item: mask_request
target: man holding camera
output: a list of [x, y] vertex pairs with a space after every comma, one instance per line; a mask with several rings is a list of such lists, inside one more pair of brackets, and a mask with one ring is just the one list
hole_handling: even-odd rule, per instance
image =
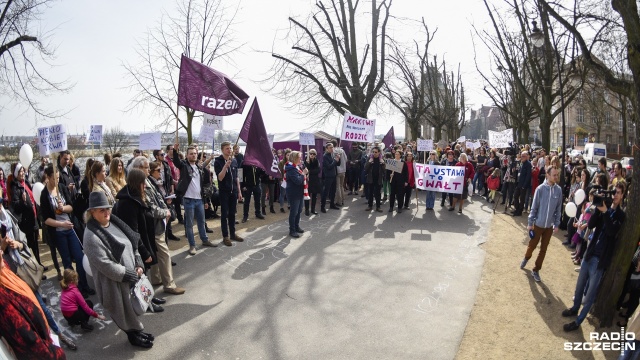
[[[588, 244], [581, 266], [576, 286], [572, 307], [561, 312], [563, 317], [578, 316], [575, 321], [565, 324], [562, 329], [567, 332], [577, 330], [586, 317], [595, 300], [603, 273], [611, 262], [616, 241], [620, 230], [625, 219], [625, 214], [621, 207], [625, 192], [625, 183], [617, 183], [615, 187], [615, 193], [612, 200], [606, 192], [594, 193], [594, 204], [597, 210], [589, 219], [588, 228], [594, 230], [592, 239]], [[583, 304], [582, 310], [578, 313], [581, 304]]]
[[537, 188], [535, 192], [532, 206], [528, 219], [528, 232], [533, 231], [533, 235], [530, 240], [524, 258], [519, 267], [523, 269], [532, 255], [539, 242], [541, 241], [541, 247], [532, 272], [532, 276], [536, 282], [540, 282], [539, 270], [541, 269], [551, 237], [553, 232], [557, 232], [560, 224], [562, 212], [562, 200], [563, 202], [562, 190], [557, 183], [559, 170], [554, 167], [548, 167], [546, 174], [546, 181]]

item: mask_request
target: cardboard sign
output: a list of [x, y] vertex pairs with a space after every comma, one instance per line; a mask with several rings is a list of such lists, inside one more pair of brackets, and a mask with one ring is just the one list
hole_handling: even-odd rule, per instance
[[404, 162], [403, 162], [399, 160], [391, 159], [385, 159], [385, 163], [386, 167], [387, 170], [391, 170], [398, 173], [401, 173], [403, 168]]
[[103, 129], [102, 125], [91, 125], [89, 130], [86, 135], [86, 143], [93, 144], [102, 144], [103, 136], [102, 127]]
[[423, 190], [458, 194], [462, 194], [464, 185], [464, 179], [465, 171], [464, 167], [458, 166], [449, 166], [433, 165], [414, 163], [414, 173], [416, 188]]
[[53, 125], [53, 126], [38, 128], [38, 144], [39, 152], [41, 156], [46, 156], [56, 152], [67, 150], [67, 138], [66, 129], [65, 125]]
[[465, 143], [465, 147], [469, 149], [474, 150], [475, 148], [475, 144], [474, 142], [466, 141]]
[[203, 124], [201, 127], [200, 132], [198, 136], [198, 140], [199, 142], [208, 143], [213, 142], [215, 138], [215, 131], [216, 131], [214, 127], [210, 127]]
[[489, 145], [494, 148], [506, 148], [510, 146], [509, 143], [513, 141], [513, 133], [512, 129], [506, 129], [506, 130], [499, 132], [488, 130], [489, 140]]
[[311, 146], [315, 145], [315, 137], [313, 133], [306, 133], [300, 132], [299, 135], [299, 144], [302, 145], [311, 145]]
[[417, 151], [429, 151], [433, 150], [433, 140], [431, 139], [418, 139], [417, 142]]
[[466, 141], [466, 137], [464, 136], [459, 137], [456, 141], [456, 142], [461, 143], [465, 142]]
[[214, 130], [223, 130], [223, 117], [219, 116], [215, 116], [210, 114], [204, 114], [203, 119], [203, 127], [206, 127], [211, 128]]
[[161, 149], [161, 132], [155, 133], [141, 133], [139, 139], [139, 150], [157, 150]]
[[362, 142], [374, 142], [375, 124], [375, 120], [362, 118], [345, 112], [341, 137], [342, 140]]

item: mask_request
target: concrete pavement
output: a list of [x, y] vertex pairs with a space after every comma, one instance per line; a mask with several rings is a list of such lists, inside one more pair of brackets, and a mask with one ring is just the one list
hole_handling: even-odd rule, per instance
[[[300, 239], [289, 238], [287, 219], [240, 233], [247, 241], [224, 247], [199, 249], [196, 256], [188, 256], [185, 248], [173, 253], [179, 265], [173, 269], [176, 282], [188, 291], [182, 296], [166, 295], [165, 312], [141, 316], [146, 331], [156, 335], [154, 348], [147, 350], [128, 345], [125, 334], [110, 321], [97, 321], [94, 332], [84, 333], [78, 327], [64, 331], [76, 339], [79, 349], [75, 351], [66, 350], [69, 359], [176, 359], [454, 359], [472, 308], [482, 269], [485, 253], [477, 246], [486, 240], [492, 209], [478, 197], [459, 214], [436, 206], [436, 210], [425, 213], [424, 192], [420, 192], [420, 208], [416, 213], [415, 198], [409, 211], [388, 213], [388, 204], [383, 205], [384, 213], [366, 213], [363, 198], [348, 196], [345, 208], [309, 218], [302, 215], [301, 227], [307, 231]], [[59, 294], [59, 287], [46, 280], [42, 290], [51, 298]], [[54, 311], [62, 327], [66, 325], [58, 308], [54, 306]], [[217, 229], [213, 239], [221, 239]], [[160, 288], [156, 295], [165, 296]]]

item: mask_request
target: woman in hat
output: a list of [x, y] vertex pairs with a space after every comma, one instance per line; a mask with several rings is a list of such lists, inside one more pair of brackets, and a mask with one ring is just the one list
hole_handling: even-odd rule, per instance
[[144, 268], [143, 262], [137, 250], [140, 239], [140, 235], [136, 233], [120, 219], [111, 214], [111, 206], [103, 192], [92, 192], [89, 197], [89, 208], [84, 216], [87, 226], [84, 235], [84, 245], [99, 300], [108, 311], [117, 326], [127, 334], [129, 342], [133, 345], [148, 348], [153, 346], [154, 337], [150, 334], [143, 332], [144, 328], [133, 308], [130, 297], [130, 287], [143, 274]]
[[30, 183], [26, 179], [26, 170], [19, 162], [15, 166], [13, 179], [10, 183], [10, 203], [8, 206], [13, 214], [18, 220], [18, 225], [20, 229], [25, 235], [30, 249], [38, 263], [42, 266], [38, 244], [39, 230], [36, 204]]

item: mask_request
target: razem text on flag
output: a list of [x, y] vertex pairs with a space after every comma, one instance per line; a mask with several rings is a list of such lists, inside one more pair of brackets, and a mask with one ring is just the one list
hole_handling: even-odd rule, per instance
[[180, 70], [178, 92], [178, 105], [184, 106], [193, 109], [209, 114], [222, 116], [242, 113], [245, 105], [250, 96], [238, 86], [235, 82], [219, 71], [210, 68], [196, 61], [190, 59], [182, 55]]
[[414, 163], [414, 173], [416, 188], [423, 190], [458, 194], [462, 194], [464, 186], [464, 177], [465, 171], [464, 167], [458, 166], [447, 166], [423, 164], [419, 163]]
[[345, 111], [341, 139], [353, 142], [374, 142], [375, 124], [375, 120], [362, 118], [349, 113]]

